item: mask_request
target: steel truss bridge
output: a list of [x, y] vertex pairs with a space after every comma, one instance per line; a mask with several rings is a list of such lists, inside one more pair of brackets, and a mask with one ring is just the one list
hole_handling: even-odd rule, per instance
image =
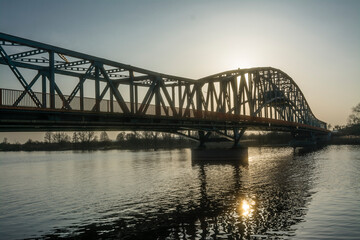
[[271, 130], [292, 132], [294, 136], [305, 133], [321, 135], [327, 134], [326, 123], [317, 119], [312, 112], [309, 105], [300, 89], [290, 76], [278, 69], [268, 67], [244, 69], [223, 72], [196, 80], [163, 74], [65, 49], [3, 33], [0, 33], [0, 65], [0, 71], [9, 75], [12, 79], [1, 79], [1, 83], [8, 81], [15, 81], [21, 84], [22, 90], [0, 89], [0, 131], [7, 132], [22, 131], [55, 131], [124, 130], [163, 131], [183, 135], [203, 142], [210, 141], [230, 140], [237, 144], [240, 138], [247, 129]]

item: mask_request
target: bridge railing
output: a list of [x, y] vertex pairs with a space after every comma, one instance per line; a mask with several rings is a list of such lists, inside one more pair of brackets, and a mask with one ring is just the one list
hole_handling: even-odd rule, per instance
[[[249, 123], [262, 125], [267, 124], [271, 127], [271, 124], [276, 125], [284, 125], [296, 127], [308, 127], [308, 125], [299, 123], [260, 117], [256, 117], [236, 114], [206, 111], [200, 111], [193, 109], [189, 109], [185, 113], [186, 109], [175, 108], [177, 115], [167, 106], [166, 110], [162, 107], [157, 110], [155, 105], [150, 104], [148, 107], [145, 115], [156, 116], [156, 112], [160, 112], [160, 116], [194, 118], [201, 120], [221, 121], [225, 121]], [[19, 108], [38, 108], [32, 99], [29, 94], [25, 94], [16, 106], [14, 105], [25, 91], [18, 90], [6, 89], [0, 89], [0, 106]], [[114, 101], [111, 107], [111, 101], [107, 99], [103, 99], [100, 103], [99, 112], [104, 113], [122, 113], [121, 107]], [[96, 99], [94, 98], [85, 97], [81, 100], [83, 101], [83, 111], [94, 112], [94, 107], [96, 103]], [[73, 111], [81, 111], [80, 103], [81, 99], [78, 95], [71, 101], [70, 106]], [[55, 95], [55, 109], [62, 110], [64, 106], [64, 101], [57, 95]], [[34, 92], [35, 96], [45, 102], [48, 102], [50, 98], [50, 94], [43, 94], [38, 92]], [[322, 129], [326, 129], [326, 122], [317, 126], [312, 126], [315, 128]], [[139, 114], [136, 110], [141, 108], [141, 103], [134, 107], [134, 114]], [[126, 102], [127, 107], [131, 109], [130, 103]], [[45, 107], [44, 107], [40, 109], [50, 109]], [[64, 95], [65, 99], [69, 96]]]
[[[34, 108], [38, 108], [28, 93], [24, 95], [16, 106], [13, 106], [21, 96], [24, 91], [20, 90], [6, 89], [0, 88], [0, 106]], [[83, 107], [82, 111], [94, 111], [94, 107], [96, 103], [96, 99], [94, 98], [86, 97], [82, 98], [76, 95], [72, 100], [70, 104], [71, 109], [75, 111], [81, 111], [81, 101], [83, 101]], [[108, 99], [102, 99], [99, 105], [99, 111], [104, 113], [108, 113], [112, 112], [117, 113], [123, 113], [121, 108], [115, 100], [113, 103]], [[46, 102], [49, 103], [50, 99], [50, 94], [45, 94], [38, 92], [34, 92], [35, 96], [42, 102]], [[61, 110], [65, 106], [64, 102], [59, 95], [55, 95], [55, 109]], [[162, 106], [160, 107], [160, 115], [173, 117], [174, 115], [172, 110], [168, 106], [165, 111]], [[150, 104], [147, 108], [146, 115], [156, 115], [156, 105]], [[187, 114], [188, 117], [194, 117], [202, 115], [193, 109], [190, 109]], [[140, 109], [142, 105], [140, 103], [133, 107], [137, 113], [136, 109]], [[181, 112], [184, 113], [185, 109], [180, 109], [175, 107], [177, 113]], [[131, 102], [125, 102], [128, 108], [131, 109]], [[70, 96], [64, 95], [65, 100]], [[49, 108], [47, 105], [43, 109]]]

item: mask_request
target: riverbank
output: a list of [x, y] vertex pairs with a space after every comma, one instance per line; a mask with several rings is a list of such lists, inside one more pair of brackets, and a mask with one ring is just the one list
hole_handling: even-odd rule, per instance
[[55, 151], [78, 150], [90, 151], [97, 150], [111, 150], [115, 149], [124, 150], [156, 149], [170, 149], [189, 148], [196, 147], [197, 143], [192, 141], [184, 140], [186, 141], [181, 140], [177, 141], [176, 140], [168, 141], [163, 140], [155, 141], [142, 141], [140, 140], [135, 143], [133, 142], [119, 142], [113, 141], [99, 142], [77, 143], [66, 142], [58, 143], [31, 142], [23, 144], [15, 143], [16, 144], [4, 143], [0, 143], [0, 151]]
[[346, 135], [342, 136], [333, 136], [330, 141], [330, 145], [360, 145], [360, 136]]
[[[184, 139], [173, 139], [169, 140], [163, 139], [155, 140], [138, 139], [138, 140], [118, 142], [118, 141], [93, 142], [77, 143], [66, 142], [56, 143], [35, 142], [29, 141], [24, 144], [16, 143], [0, 143], [0, 151], [55, 151], [78, 150], [84, 151], [105, 150], [111, 150], [115, 149], [124, 150], [156, 149], [170, 149], [193, 148], [199, 147], [197, 142]], [[289, 139], [280, 138], [270, 139], [251, 139], [247, 138], [247, 139], [240, 141], [240, 145], [246, 147], [284, 147], [289, 146]], [[326, 145], [360, 145], [360, 136], [333, 136], [331, 140]], [[221, 147], [225, 148], [233, 146], [229, 141], [225, 143], [209, 143], [205, 145], [211, 148], [217, 148]]]

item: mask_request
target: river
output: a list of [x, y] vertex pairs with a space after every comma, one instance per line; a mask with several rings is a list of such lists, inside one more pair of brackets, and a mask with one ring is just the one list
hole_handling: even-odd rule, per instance
[[248, 148], [249, 164], [202, 162], [191, 160], [191, 149], [147, 151], [129, 151], [119, 150], [97, 151], [29, 152], [0, 152], [0, 239], [57, 238], [57, 237], [85, 239], [93, 238], [128, 239], [257, 239], [275, 237], [282, 239], [360, 239], [360, 146], [328, 146], [314, 151], [295, 151], [291, 148]]

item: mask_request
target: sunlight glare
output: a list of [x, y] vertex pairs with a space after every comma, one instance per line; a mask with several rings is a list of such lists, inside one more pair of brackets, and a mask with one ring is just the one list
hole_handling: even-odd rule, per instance
[[255, 204], [256, 203], [252, 200], [248, 200], [250, 201], [244, 199], [243, 201], [242, 199], [241, 205], [239, 210], [240, 210], [242, 216], [247, 217], [249, 217], [254, 210], [253, 207]]

